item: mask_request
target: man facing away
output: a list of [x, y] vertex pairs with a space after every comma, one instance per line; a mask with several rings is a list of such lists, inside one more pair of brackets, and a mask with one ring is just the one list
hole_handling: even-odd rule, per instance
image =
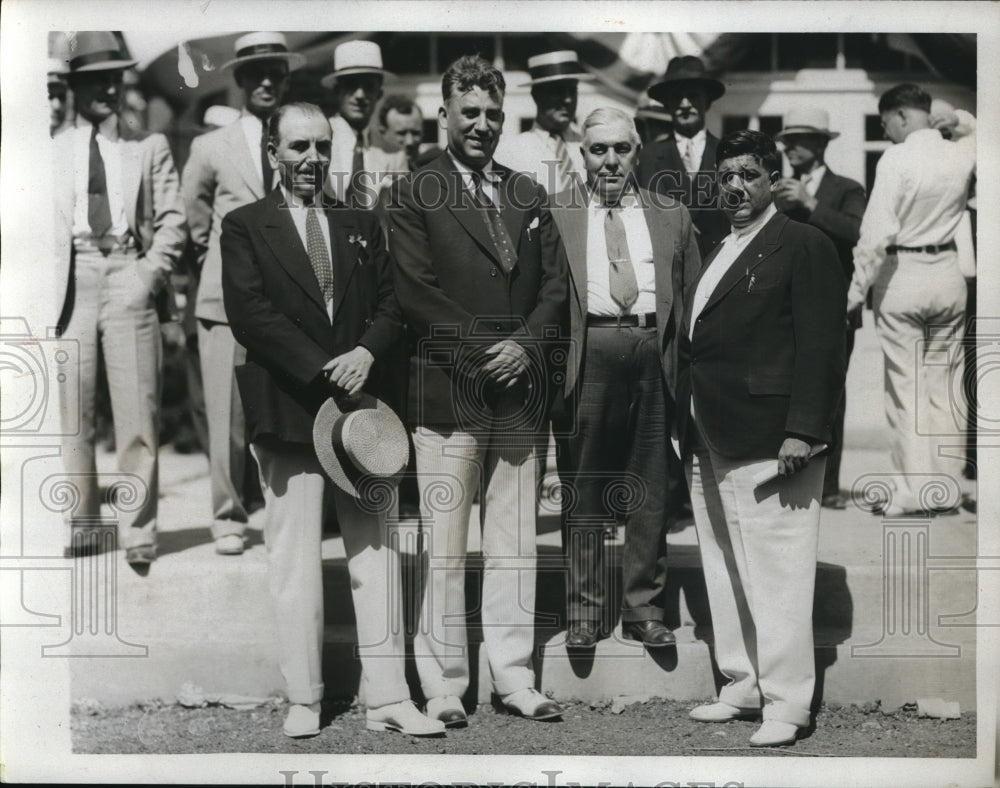
[[[841, 264], [846, 286], [850, 281], [854, 270], [853, 255], [866, 205], [866, 194], [861, 184], [833, 172], [825, 163], [825, 154], [828, 143], [840, 134], [829, 129], [829, 118], [826, 110], [805, 106], [792, 109], [785, 117], [785, 126], [774, 138], [783, 144], [785, 155], [793, 171], [793, 177], [780, 179], [774, 191], [775, 206], [791, 218], [813, 225], [824, 232], [835, 244]], [[827, 456], [822, 501], [824, 508], [846, 509], [846, 497], [840, 492], [839, 475], [843, 445], [843, 433], [847, 396], [841, 398], [833, 426], [832, 440]], [[853, 348], [856, 328], [860, 327], [860, 313], [856, 313], [857, 324], [848, 322], [846, 336], [846, 360], [848, 364]]]
[[886, 136], [895, 143], [880, 159], [854, 258], [855, 271], [848, 292], [847, 309], [854, 314], [861, 312], [869, 288], [873, 289], [875, 324], [885, 358], [885, 409], [891, 433], [892, 498], [884, 506], [885, 515], [896, 516], [935, 509], [952, 510], [960, 501], [945, 501], [936, 507], [921, 499], [917, 480], [938, 473], [957, 479], [961, 469], [961, 459], [942, 456], [938, 443], [942, 437], [964, 434], [965, 416], [955, 392], [960, 391], [964, 363], [962, 341], [968, 288], [959, 265], [955, 236], [965, 210], [976, 159], [974, 119], [967, 113], [951, 115], [945, 122], [956, 141], [947, 141], [930, 120], [931, 97], [916, 85], [906, 83], [890, 89], [879, 99], [879, 111]]
[[137, 480], [134, 503], [119, 510], [119, 538], [128, 564], [143, 572], [156, 557], [158, 477], [159, 418], [162, 377], [162, 345], [159, 321], [173, 318], [174, 305], [170, 282], [187, 237], [177, 174], [165, 136], [136, 131], [119, 121], [124, 71], [136, 64], [125, 57], [113, 32], [80, 30], [71, 39], [68, 82], [74, 96], [77, 118], [54, 138], [57, 281], [61, 287], [54, 306], [63, 310], [58, 320], [61, 336], [78, 344], [80, 358], [69, 363], [59, 381], [63, 426], [79, 423], [79, 430], [64, 430], [63, 463], [77, 485], [79, 501], [70, 513], [70, 553], [82, 545], [73, 534], [85, 532], [101, 518], [94, 443], [98, 347], [103, 355], [114, 420], [118, 469]]
[[467, 724], [462, 701], [470, 680], [464, 587], [469, 521], [475, 495], [479, 491], [483, 554], [482, 621], [493, 686], [503, 709], [534, 720], [560, 717], [561, 708], [534, 689], [533, 651], [536, 556], [536, 474], [535, 449], [552, 393], [551, 364], [544, 358], [546, 346], [558, 344], [565, 309], [567, 280], [564, 254], [551, 215], [543, 205], [544, 192], [528, 177], [501, 166], [493, 158], [503, 123], [504, 77], [497, 69], [477, 55], [457, 59], [443, 74], [439, 124], [448, 134], [447, 152], [396, 185], [399, 193], [388, 209], [397, 291], [405, 320], [417, 337], [419, 386], [413, 432], [422, 521], [428, 554], [428, 573], [414, 650], [428, 715], [452, 726]]
[[[833, 243], [818, 229], [789, 219], [775, 210], [771, 192], [781, 173], [775, 142], [758, 131], [737, 131], [720, 141], [717, 155], [720, 198], [733, 230], [706, 261], [687, 306], [678, 345], [677, 418], [678, 440], [686, 466], [713, 627], [715, 658], [727, 680], [716, 702], [696, 707], [689, 715], [700, 722], [719, 722], [763, 714], [763, 723], [750, 739], [751, 746], [776, 746], [795, 742], [799, 729], [808, 725], [815, 680], [812, 615], [824, 459], [810, 457], [820, 444], [829, 443], [833, 416], [844, 384], [844, 281]], [[759, 484], [760, 476], [779, 476]]]
[[[700, 271], [700, 260], [687, 208], [634, 188], [633, 171], [640, 147], [633, 120], [616, 109], [597, 109], [584, 122], [581, 149], [586, 168], [589, 199], [553, 198], [553, 215], [565, 244], [570, 270], [570, 332], [572, 343], [565, 387], [564, 419], [553, 419], [560, 446], [560, 472], [574, 506], [565, 512], [569, 574], [567, 580], [568, 648], [593, 648], [599, 636], [608, 632], [605, 579], [609, 574], [604, 547], [604, 527], [619, 514], [626, 516], [623, 566], [622, 635], [652, 648], [672, 645], [676, 640], [663, 621], [666, 580], [666, 485], [669, 424], [672, 417], [676, 325], [683, 310], [683, 296]], [[613, 489], [622, 485], [632, 487], [629, 504], [615, 512]]]
[[265, 197], [273, 188], [275, 175], [267, 153], [267, 121], [278, 109], [288, 88], [289, 71], [305, 64], [304, 56], [289, 51], [283, 33], [257, 32], [241, 36], [235, 43], [235, 56], [222, 67], [232, 69], [235, 81], [243, 93], [244, 105], [238, 120], [194, 139], [182, 179], [182, 188], [196, 259], [196, 267], [200, 272], [195, 310], [200, 362], [208, 429], [213, 520], [211, 529], [217, 553], [231, 555], [242, 554], [248, 514], [243, 495], [247, 456], [245, 419], [233, 369], [243, 363], [246, 350], [235, 341], [223, 304], [220, 239], [222, 219], [232, 210]]
[[331, 492], [344, 540], [358, 632], [367, 728], [421, 735], [441, 734], [445, 726], [420, 714], [412, 702], [404, 675], [404, 635], [390, 614], [401, 609], [398, 555], [387, 539], [385, 510], [328, 483], [313, 444], [313, 424], [320, 407], [332, 396], [344, 410], [363, 393], [383, 399], [391, 397], [399, 370], [387, 362], [402, 333], [381, 226], [373, 213], [325, 205], [322, 192], [331, 156], [331, 128], [319, 107], [305, 103], [283, 106], [270, 120], [268, 150], [271, 166], [281, 172], [281, 186], [261, 200], [233, 211], [223, 220], [222, 242], [224, 303], [236, 338], [247, 350], [246, 362], [236, 370], [266, 502], [265, 533], [269, 580], [276, 611], [279, 662], [291, 704], [283, 730], [294, 738], [318, 735], [323, 682], [324, 607], [321, 544], [325, 492]]

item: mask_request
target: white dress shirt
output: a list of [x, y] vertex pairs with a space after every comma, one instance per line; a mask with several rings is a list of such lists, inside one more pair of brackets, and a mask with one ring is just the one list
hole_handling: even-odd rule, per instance
[[[306, 223], [309, 210], [316, 211], [318, 215], [320, 228], [323, 235], [331, 264], [333, 258], [328, 218], [322, 210], [304, 206], [301, 200], [290, 194], [283, 184], [281, 187], [284, 194], [286, 207], [292, 219], [304, 250], [308, 251]], [[333, 320], [333, 299], [331, 298], [326, 305], [329, 318]], [[333, 282], [335, 288], [337, 283]]]
[[707, 143], [707, 133], [705, 129], [700, 129], [693, 137], [689, 138], [675, 132], [674, 138], [683, 162], [686, 148], [690, 147], [690, 152], [692, 168], [689, 172], [690, 173], [699, 171], [702, 159]]
[[[118, 130], [118, 116], [111, 115], [99, 124], [96, 139], [104, 164], [111, 220], [110, 235], [121, 236], [129, 231], [124, 205], [121, 142]], [[89, 205], [89, 177], [90, 139], [93, 125], [81, 116], [77, 116], [73, 133], [75, 173], [74, 238], [90, 238], [91, 232], [88, 215]]]
[[966, 131], [966, 135], [954, 141], [945, 140], [937, 129], [927, 128], [913, 132], [902, 142], [887, 149], [877, 164], [875, 181], [862, 222], [859, 241], [854, 250], [855, 271], [848, 293], [848, 310], [864, 303], [868, 289], [876, 280], [887, 256], [886, 247], [893, 245], [916, 247], [942, 245], [954, 240], [967, 203], [970, 181], [976, 162], [975, 120], [967, 112], [958, 111], [962, 126], [956, 132]]
[[[250, 153], [250, 157], [259, 179], [263, 184], [263, 176], [261, 156], [261, 143], [263, 132], [263, 122], [257, 117], [244, 109], [239, 122], [244, 133]], [[265, 184], [265, 192], [270, 191], [271, 184]]]
[[[483, 177], [483, 192], [494, 205], [498, 207], [499, 173], [493, 169], [493, 161], [491, 160], [479, 171]], [[471, 196], [475, 197], [475, 184], [472, 170], [456, 158], [449, 149], [448, 154], [455, 167], [462, 177], [463, 185]]]
[[820, 165], [810, 172], [802, 175], [800, 179], [806, 192], [811, 196], [815, 197], [827, 169], [825, 165]]
[[717, 253], [700, 279], [692, 303], [692, 311], [689, 328], [689, 338], [693, 338], [693, 334], [698, 317], [710, 299], [719, 283], [738, 258], [763, 227], [778, 211], [772, 202], [765, 211], [752, 225], [739, 229], [735, 229], [724, 238]]
[[[329, 118], [332, 132], [332, 149], [327, 191], [343, 201], [347, 187], [353, 174], [352, 168], [357, 132], [341, 115], [335, 115]], [[390, 154], [377, 147], [372, 147], [369, 129], [366, 127], [362, 132], [363, 149], [362, 157], [365, 173], [371, 173], [371, 181], [366, 182], [365, 192], [377, 192], [376, 186], [380, 185], [386, 176], [393, 173], [409, 173], [409, 165], [403, 150]], [[373, 198], [363, 207], [374, 207]]]
[[[643, 314], [656, 312], [655, 272], [651, 237], [643, 210], [634, 194], [627, 194], [622, 199], [618, 209], [624, 226], [631, 260], [638, 288], [638, 298], [628, 314]], [[610, 285], [609, 262], [605, 234], [605, 219], [608, 209], [594, 196], [589, 203], [587, 225], [587, 313], [600, 316], [617, 316], [621, 310], [610, 295]]]
[[[549, 132], [534, 124], [531, 129], [509, 138], [502, 137], [494, 158], [512, 170], [527, 173], [550, 194], [558, 192], [556, 141]], [[581, 183], [585, 183], [586, 177], [581, 147], [582, 135], [570, 125], [562, 135], [571, 166], [571, 176]]]

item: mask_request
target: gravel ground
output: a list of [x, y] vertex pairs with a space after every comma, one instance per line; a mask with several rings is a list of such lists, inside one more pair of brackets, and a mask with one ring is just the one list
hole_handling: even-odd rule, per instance
[[686, 715], [692, 703], [656, 699], [623, 706], [622, 702], [595, 707], [580, 703], [567, 703], [563, 722], [530, 722], [495, 712], [491, 706], [481, 706], [471, 716], [468, 728], [449, 731], [446, 737], [417, 739], [399, 734], [373, 733], [364, 729], [364, 711], [346, 703], [324, 703], [320, 736], [294, 741], [280, 733], [287, 706], [276, 701], [247, 711], [214, 706], [192, 709], [158, 702], [108, 710], [95, 703], [77, 703], [72, 710], [73, 749], [77, 753], [123, 754], [260, 753], [453, 754], [651, 756], [802, 756], [964, 758], [976, 756], [976, 714], [966, 713], [956, 720], [921, 719], [914, 708], [907, 707], [885, 714], [876, 705], [856, 706], [823, 705], [813, 728], [792, 748], [750, 749], [747, 742], [758, 723], [739, 721], [716, 725], [693, 722]]

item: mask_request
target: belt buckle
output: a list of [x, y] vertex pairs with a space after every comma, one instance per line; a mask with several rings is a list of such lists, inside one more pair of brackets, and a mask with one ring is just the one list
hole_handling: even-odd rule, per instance
[[637, 327], [642, 328], [647, 328], [647, 317], [646, 313], [637, 314]]

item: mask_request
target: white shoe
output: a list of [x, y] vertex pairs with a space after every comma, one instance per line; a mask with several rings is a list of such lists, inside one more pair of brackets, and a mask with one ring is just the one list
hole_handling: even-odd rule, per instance
[[430, 736], [441, 735], [445, 733], [445, 723], [438, 719], [431, 719], [420, 712], [411, 700], [406, 700], [401, 702], [387, 705], [366, 711], [366, 726], [368, 730], [377, 731], [395, 731], [414, 736]]
[[300, 738], [314, 736], [319, 733], [320, 708], [321, 704], [317, 702], [309, 705], [295, 704], [291, 706], [284, 722], [283, 731], [286, 736], [293, 738]]
[[720, 701], [715, 703], [700, 705], [689, 711], [689, 717], [695, 721], [710, 723], [722, 723], [740, 719], [752, 719], [760, 716], [760, 711], [753, 709], [743, 709]]
[[750, 738], [749, 742], [752, 747], [774, 747], [793, 744], [796, 740], [799, 729], [796, 725], [775, 720], [764, 720], [761, 726]]

